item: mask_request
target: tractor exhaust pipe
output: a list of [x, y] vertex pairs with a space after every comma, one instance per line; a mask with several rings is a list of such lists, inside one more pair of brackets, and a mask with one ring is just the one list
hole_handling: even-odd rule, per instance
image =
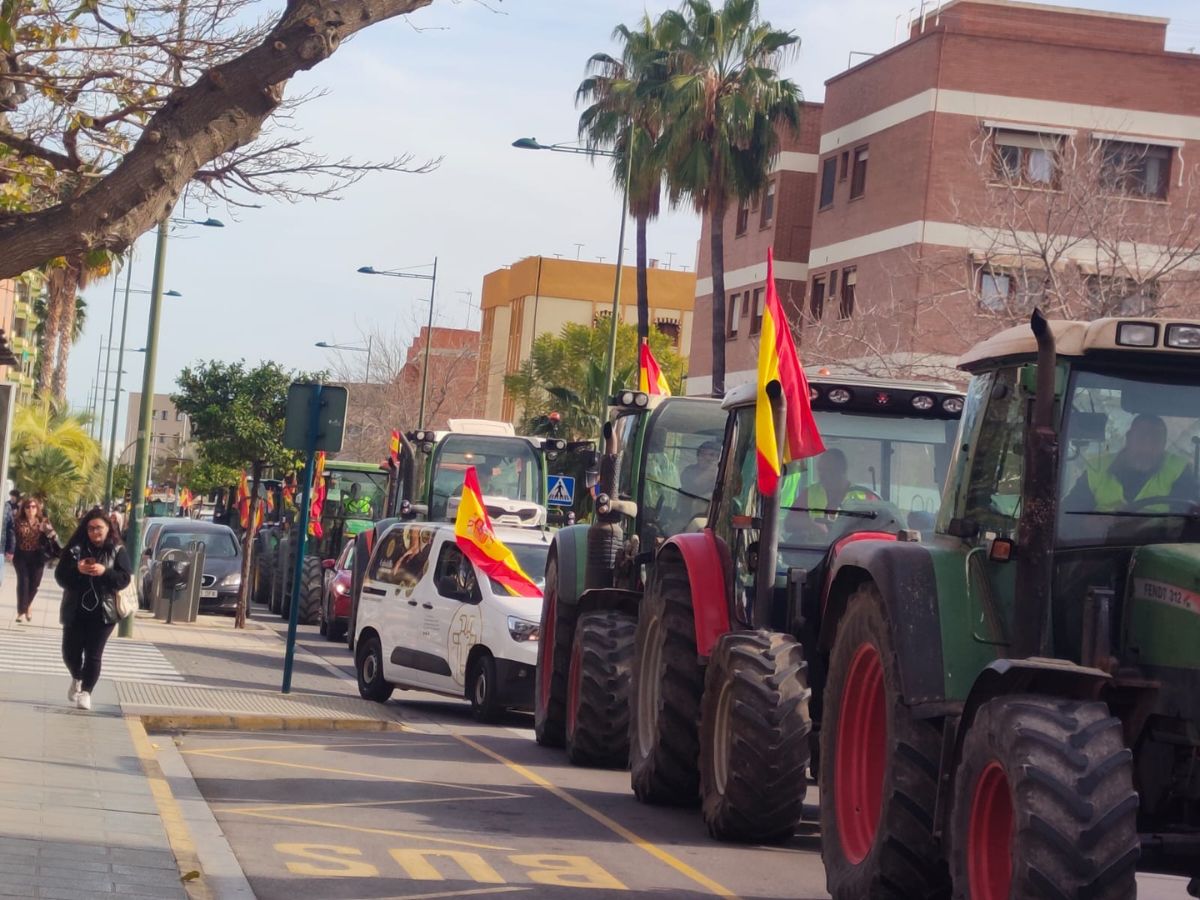
[[[748, 618], [754, 628], [771, 629], [771, 606], [774, 593], [779, 537], [779, 500], [781, 492], [778, 483], [774, 494], [763, 498], [761, 523], [759, 536], [754, 596]], [[786, 401], [780, 382], [773, 380], [766, 385], [766, 393], [769, 401], [778, 445], [781, 450], [785, 439]]]
[[1056, 351], [1053, 333], [1041, 311], [1034, 309], [1030, 323], [1038, 348], [1035, 395], [1031, 415], [1025, 429], [1022, 490], [1022, 514], [1018, 525], [1016, 595], [1011, 655], [1016, 658], [1046, 655], [1048, 651], [1049, 620], [1053, 566], [1053, 547], [1058, 507], [1059, 442], [1055, 416]]

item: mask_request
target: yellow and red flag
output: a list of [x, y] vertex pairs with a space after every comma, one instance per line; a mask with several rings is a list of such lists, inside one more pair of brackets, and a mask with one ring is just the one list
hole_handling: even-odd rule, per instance
[[542, 597], [542, 592], [535, 583], [521, 568], [519, 563], [511, 551], [496, 535], [483, 501], [475, 467], [466, 469], [463, 492], [455, 523], [456, 543], [466, 556], [487, 576], [503, 585], [513, 596]]
[[400, 431], [393, 429], [390, 434], [389, 453], [390, 460], [394, 463], [399, 462], [400, 448]]
[[249, 527], [250, 517], [250, 497], [248, 481], [245, 471], [241, 473], [237, 490], [236, 503], [238, 510], [241, 526], [244, 530]]
[[[768, 248], [765, 306], [760, 335], [756, 405], [756, 435], [759, 493], [769, 495], [776, 491], [783, 465], [793, 460], [814, 456], [824, 452], [825, 448], [812, 412], [809, 386], [801, 365], [776, 287], [773, 272], [773, 250]], [[772, 381], [779, 382], [786, 405], [782, 446], [776, 431], [767, 389]]]
[[323, 450], [316, 454], [314, 465], [313, 485], [310, 503], [310, 510], [308, 528], [309, 535], [319, 539], [323, 537], [323, 528], [321, 520], [327, 492], [327, 487], [323, 477], [326, 460], [326, 454]]
[[666, 378], [652, 352], [647, 339], [643, 338], [639, 349], [639, 391], [652, 395], [671, 396], [671, 391]]

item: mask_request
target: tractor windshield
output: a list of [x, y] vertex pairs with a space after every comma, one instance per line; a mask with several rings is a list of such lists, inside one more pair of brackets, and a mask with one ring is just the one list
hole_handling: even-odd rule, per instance
[[[642, 539], [665, 538], [683, 532], [698, 517], [706, 516], [716, 480], [726, 416], [718, 403], [679, 398], [668, 401], [653, 415], [644, 439], [644, 488], [639, 502], [642, 524]], [[631, 472], [633, 452], [621, 452], [619, 487], [628, 497], [633, 489]]]
[[334, 518], [374, 520], [382, 517], [388, 476], [382, 472], [361, 471], [337, 469], [331, 465], [327, 470], [325, 513]]
[[529, 441], [518, 437], [488, 436], [449, 433], [440, 443], [433, 461], [431, 504], [429, 514], [431, 520], [439, 521], [445, 518], [450, 497], [461, 495], [466, 470], [474, 465], [483, 495], [542, 504], [545, 479], [541, 458]]
[[894, 531], [901, 526], [925, 532], [932, 531], [940, 503], [941, 490], [958, 424], [955, 420], [821, 411], [814, 413], [827, 450], [821, 456], [788, 464], [781, 487], [780, 549], [821, 549], [851, 531], [871, 530]]
[[1078, 368], [1072, 373], [1063, 429], [1058, 543], [1063, 546], [1127, 545], [1190, 540], [1200, 527], [1200, 385], [1200, 376], [1193, 373], [1177, 378], [1158, 374], [1113, 372], [1111, 368], [1102, 373]]

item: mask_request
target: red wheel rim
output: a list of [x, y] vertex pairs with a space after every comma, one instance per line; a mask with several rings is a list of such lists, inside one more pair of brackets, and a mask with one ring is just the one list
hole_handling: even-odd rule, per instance
[[879, 653], [874, 645], [867, 643], [859, 647], [851, 661], [840, 707], [834, 775], [834, 798], [838, 832], [843, 852], [850, 864], [858, 864], [869, 854], [875, 839], [882, 805], [883, 783], [887, 760], [887, 726], [883, 674]]
[[581, 643], [578, 639], [572, 642], [572, 649], [568, 674], [568, 689], [566, 719], [566, 732], [569, 737], [575, 732], [581, 679]]
[[537, 698], [540, 711], [543, 715], [548, 711], [553, 668], [556, 610], [556, 596], [547, 584], [546, 597], [546, 614], [539, 635], [539, 670], [538, 675], [540, 691]]
[[972, 799], [967, 840], [967, 864], [970, 895], [974, 900], [1008, 900], [1011, 892], [1012, 872], [1012, 839], [1014, 814], [1009, 783], [1004, 770], [998, 762], [993, 761], [986, 766], [978, 778]]

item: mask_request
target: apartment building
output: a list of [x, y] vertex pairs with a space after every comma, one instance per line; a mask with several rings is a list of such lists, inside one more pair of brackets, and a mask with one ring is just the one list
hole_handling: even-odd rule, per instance
[[[806, 362], [901, 374], [939, 375], [968, 344], [1042, 305], [1053, 314], [1088, 318], [1108, 314], [1194, 314], [1200, 306], [1200, 229], [1196, 221], [1200, 206], [1200, 56], [1165, 51], [1166, 19], [997, 0], [955, 0], [913, 21], [907, 40], [828, 80], [823, 108], [805, 112], [820, 119], [812, 185], [780, 184], [779, 205], [809, 202], [809, 245], [806, 249], [803, 297], [793, 284], [785, 294]], [[754, 377], [750, 347], [729, 347], [726, 386]], [[755, 241], [734, 239], [725, 267], [737, 271], [765, 255]], [[711, 356], [697, 345], [693, 365]]]
[[0, 327], [3, 331], [3, 351], [7, 351], [0, 359], [0, 366], [6, 368], [5, 380], [14, 384], [17, 403], [27, 403], [32, 400], [36, 373], [37, 358], [36, 335], [37, 318], [33, 311], [33, 284], [37, 283], [36, 276], [24, 276], [20, 278], [0, 281]]
[[[189, 417], [175, 407], [170, 395], [155, 393], [152, 400], [150, 448], [152, 458], [194, 458], [194, 446], [191, 440], [191, 427]], [[125, 427], [124, 448], [121, 453], [121, 462], [133, 463], [133, 447], [136, 443], [141, 412], [142, 396], [138, 391], [129, 394]]]

